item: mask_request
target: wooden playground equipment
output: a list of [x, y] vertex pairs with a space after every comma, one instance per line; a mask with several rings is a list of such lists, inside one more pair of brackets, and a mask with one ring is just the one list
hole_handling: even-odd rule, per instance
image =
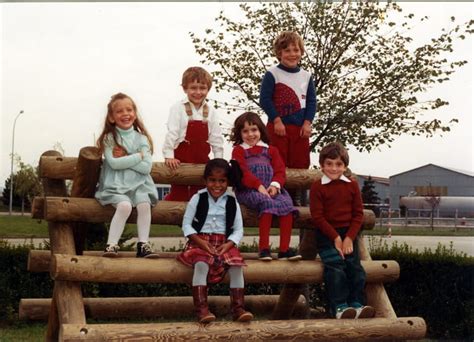
[[[81, 282], [141, 283], [191, 283], [192, 270], [175, 260], [176, 253], [160, 253], [161, 258], [153, 260], [138, 258], [132, 252], [121, 252], [119, 258], [103, 258], [99, 251], [84, 251], [85, 223], [110, 222], [114, 212], [113, 206], [103, 207], [93, 198], [100, 170], [101, 158], [95, 147], [86, 147], [81, 150], [78, 158], [64, 157], [55, 151], [44, 152], [39, 163], [45, 197], [33, 200], [32, 218], [47, 219], [51, 251], [30, 251], [28, 270], [34, 272], [50, 272], [54, 285], [52, 299], [21, 299], [20, 314], [23, 318], [38, 319], [48, 318], [46, 341], [113, 340], [117, 341], [146, 340], [212, 340], [223, 339], [252, 340], [302, 340], [377, 339], [423, 339], [426, 332], [425, 321], [419, 317], [397, 317], [382, 283], [398, 280], [400, 266], [394, 261], [375, 261], [371, 259], [363, 240], [359, 239], [362, 264], [367, 274], [366, 294], [368, 303], [376, 308], [376, 317], [371, 319], [346, 320], [324, 319], [304, 319], [308, 308], [302, 293], [306, 284], [323, 282], [323, 264], [317, 259], [313, 230], [305, 229], [299, 246], [304, 260], [298, 262], [274, 261], [270, 264], [255, 260], [255, 254], [244, 255], [248, 266], [244, 270], [245, 283], [277, 283], [285, 285], [279, 296], [246, 296], [246, 307], [256, 314], [272, 313], [272, 320], [257, 320], [245, 323], [222, 321], [204, 325], [194, 322], [123, 324], [88, 324], [85, 317], [104, 318], [131, 318], [162, 317], [171, 319], [179, 314], [192, 311], [192, 297], [110, 298], [82, 298]], [[152, 175], [155, 183], [202, 184], [203, 165], [184, 164], [176, 171], [171, 171], [162, 163], [153, 163]], [[186, 203], [161, 201], [152, 210], [152, 223], [180, 225]], [[321, 176], [318, 171], [288, 169], [286, 187], [308, 189], [313, 181]], [[299, 206], [300, 216], [295, 222], [295, 228], [312, 228], [309, 208]], [[210, 307], [218, 313], [225, 313], [229, 307], [229, 298], [210, 297]], [[256, 214], [242, 206], [244, 226], [257, 226]], [[372, 212], [364, 210], [364, 229], [372, 229], [376, 219]], [[67, 179], [73, 180], [71, 193], [68, 197], [65, 183]], [[128, 222], [136, 222], [136, 214], [134, 210]]]

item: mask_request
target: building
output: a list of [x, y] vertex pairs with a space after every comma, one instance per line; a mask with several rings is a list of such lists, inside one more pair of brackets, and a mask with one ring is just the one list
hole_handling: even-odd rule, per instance
[[380, 199], [380, 203], [388, 203], [390, 198], [389, 194], [390, 194], [389, 182], [389, 178], [378, 177], [366, 175], [357, 175], [357, 182], [358, 180], [360, 190], [362, 190], [365, 181], [367, 181], [369, 177], [371, 178], [374, 183], [374, 190], [377, 194]]
[[391, 209], [399, 209], [399, 199], [404, 196], [463, 196], [474, 196], [474, 173], [470, 172], [443, 167], [432, 164], [428, 164], [423, 166], [394, 175], [389, 177], [390, 191], [390, 205]]

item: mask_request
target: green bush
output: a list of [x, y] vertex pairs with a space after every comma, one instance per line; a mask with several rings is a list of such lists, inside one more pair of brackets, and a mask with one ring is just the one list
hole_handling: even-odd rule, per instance
[[394, 243], [390, 249], [386, 243], [382, 244], [380, 239], [374, 238], [370, 240], [372, 258], [382, 260], [396, 260], [400, 266], [400, 278], [395, 282], [384, 285], [396, 313], [400, 316], [417, 316], [425, 318], [428, 330], [427, 337], [441, 339], [463, 339], [467, 338], [471, 340], [474, 336], [473, 330], [474, 324], [474, 258], [462, 253], [456, 253], [452, 246], [448, 247], [439, 244], [435, 251], [428, 249], [421, 251], [414, 250], [406, 244], [400, 245]]

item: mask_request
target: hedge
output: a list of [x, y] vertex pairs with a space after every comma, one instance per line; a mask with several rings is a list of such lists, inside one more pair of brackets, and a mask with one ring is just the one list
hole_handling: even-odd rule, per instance
[[[406, 244], [401, 245], [393, 244], [391, 248], [386, 244], [382, 244], [380, 238], [374, 237], [369, 239], [372, 259], [396, 260], [400, 265], [401, 271], [399, 281], [385, 285], [392, 304], [398, 316], [419, 316], [424, 318], [428, 327], [427, 337], [433, 339], [472, 339], [474, 323], [474, 258], [455, 252], [452, 246], [447, 248], [440, 245], [436, 250], [415, 251]], [[16, 323], [20, 298], [40, 298], [51, 297], [53, 283], [47, 273], [31, 273], [26, 270], [28, 251], [32, 246], [27, 244], [22, 246], [12, 246], [4, 241], [0, 241], [0, 312], [0, 319], [3, 325]], [[187, 296], [191, 293], [189, 285], [181, 284], [121, 284], [83, 283], [83, 297]], [[249, 284], [246, 288], [246, 294], [278, 294], [282, 286], [271, 284]], [[310, 303], [312, 307], [327, 306], [324, 297], [324, 285], [311, 285], [309, 289]], [[210, 288], [210, 295], [228, 295], [228, 285], [216, 285]], [[255, 251], [256, 245], [242, 247], [242, 252]]]

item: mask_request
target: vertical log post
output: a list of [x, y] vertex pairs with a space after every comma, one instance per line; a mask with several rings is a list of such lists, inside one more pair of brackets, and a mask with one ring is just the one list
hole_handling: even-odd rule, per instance
[[[382, 317], [392, 319], [396, 319], [397, 317], [395, 312], [392, 306], [383, 284], [381, 283], [367, 283], [365, 289], [367, 301], [367, 305], [374, 306], [376, 313], [376, 317]], [[363, 236], [358, 240], [359, 252], [361, 261], [366, 260], [372, 260], [372, 259], [365, 245]]]
[[[99, 177], [101, 161], [101, 156], [97, 147], [88, 146], [81, 149], [78, 157], [71, 193], [71, 197], [88, 198], [92, 198], [95, 193], [96, 187]], [[79, 255], [83, 255], [88, 224], [84, 223], [73, 223], [73, 230], [76, 253]]]
[[[59, 336], [60, 325], [66, 323], [73, 323], [84, 324], [86, 323], [84, 307], [80, 283], [61, 281], [55, 281], [53, 292], [53, 299], [50, 311], [47, 330], [45, 337], [46, 341], [57, 341]], [[50, 248], [52, 254], [57, 253], [76, 254], [75, 250], [73, 234], [71, 225], [60, 222], [48, 222], [48, 227], [50, 239]], [[67, 196], [67, 190], [64, 180], [42, 178], [43, 187], [45, 196]], [[53, 156], [62, 157], [60, 153], [56, 151], [46, 151], [42, 156]], [[39, 167], [41, 176], [41, 162]]]
[[[280, 294], [280, 296], [272, 314], [272, 319], [277, 320], [285, 320], [290, 319], [292, 313], [300, 295], [302, 294], [305, 296], [308, 307], [308, 315], [309, 313], [309, 285], [305, 284], [285, 284]], [[314, 260], [317, 254], [315, 236], [315, 231], [311, 228], [301, 228], [302, 236], [299, 247], [299, 251], [302, 256], [303, 260]]]

